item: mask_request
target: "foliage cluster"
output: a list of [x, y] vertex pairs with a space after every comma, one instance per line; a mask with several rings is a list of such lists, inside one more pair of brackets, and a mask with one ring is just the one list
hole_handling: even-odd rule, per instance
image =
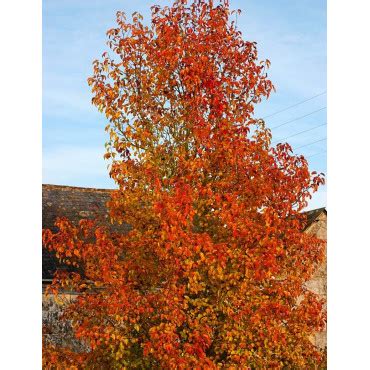
[[271, 145], [271, 134], [262, 121], [254, 118], [254, 105], [271, 94], [273, 86], [266, 73], [270, 61], [259, 61], [255, 42], [244, 41], [232, 18], [239, 14], [230, 10], [228, 1], [178, 0], [170, 7], [152, 6], [151, 26], [145, 25], [140, 14], [134, 13], [130, 23], [123, 12], [117, 12], [117, 26], [107, 32], [109, 51], [93, 63], [93, 75], [88, 81], [93, 93], [93, 103], [109, 119], [106, 158], [111, 160], [109, 171], [118, 188], [108, 205], [112, 222], [129, 224], [132, 228], [128, 234], [118, 234], [87, 219], [75, 225], [65, 219], [58, 220], [59, 232], [54, 234], [45, 229], [43, 236], [45, 246], [65, 262], [80, 268], [83, 273], [57, 273], [50, 290], [56, 294], [67, 287], [80, 293], [76, 300], [65, 307], [64, 318], [72, 322], [75, 336], [89, 345], [90, 350], [82, 353], [65, 348], [44, 347], [44, 367], [109, 368], [308, 368], [319, 362], [322, 354], [311, 342], [312, 335], [323, 328], [326, 320], [322, 302], [303, 286], [323, 257], [323, 242], [302, 232], [305, 220], [301, 213], [313, 191], [323, 182], [322, 176], [310, 171], [304, 157], [293, 155], [289, 144]]

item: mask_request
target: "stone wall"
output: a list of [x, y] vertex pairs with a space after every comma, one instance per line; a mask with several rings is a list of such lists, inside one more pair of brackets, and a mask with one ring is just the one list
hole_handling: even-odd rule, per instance
[[[44, 329], [43, 337], [44, 337], [46, 344], [53, 344], [59, 346], [72, 348], [76, 351], [85, 351], [88, 347], [84, 345], [79, 341], [74, 338], [72, 328], [69, 322], [64, 320], [60, 320], [62, 313], [62, 309], [63, 303], [56, 301], [51, 295], [47, 296], [43, 293], [42, 302], [42, 322]], [[76, 298], [76, 294], [66, 294], [62, 296], [64, 301], [70, 301]]]
[[[327, 267], [326, 250], [325, 252], [325, 259], [321, 265], [316, 271], [310, 281], [306, 283], [307, 288], [317, 294], [327, 302]], [[327, 240], [327, 217], [326, 212], [322, 212], [318, 217], [315, 222], [310, 225], [306, 231], [308, 233], [316, 235], [319, 238], [323, 240]], [[327, 344], [327, 334], [326, 329], [323, 332], [316, 334], [314, 341], [315, 344], [321, 348], [325, 348]]]

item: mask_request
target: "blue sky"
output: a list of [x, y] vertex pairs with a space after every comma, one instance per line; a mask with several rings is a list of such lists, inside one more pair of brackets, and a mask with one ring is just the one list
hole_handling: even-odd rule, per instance
[[[105, 0], [43, 0], [43, 183], [91, 187], [113, 188], [114, 184], [108, 175], [106, 167], [108, 163], [103, 160], [105, 136], [105, 118], [91, 104], [91, 94], [85, 79], [91, 74], [91, 62], [105, 51], [105, 32], [114, 25], [116, 10], [122, 10], [129, 14], [139, 10], [148, 20], [150, 6], [154, 4], [165, 5], [171, 2], [160, 0], [149, 1]], [[277, 90], [268, 100], [256, 107], [256, 117], [264, 117], [326, 91], [326, 1], [322, 0], [230, 0], [231, 8], [241, 8], [242, 13], [238, 18], [238, 25], [245, 39], [257, 42], [260, 58], [268, 58], [271, 62], [269, 75]], [[317, 112], [272, 130], [274, 140], [279, 140], [306, 130], [311, 130], [292, 137], [287, 140], [297, 152], [306, 155], [312, 170], [326, 173], [326, 141], [318, 141], [326, 137], [326, 108], [326, 93], [302, 104], [266, 119], [268, 126], [272, 128], [312, 112]], [[326, 206], [326, 187], [322, 187], [309, 204], [309, 208]]]

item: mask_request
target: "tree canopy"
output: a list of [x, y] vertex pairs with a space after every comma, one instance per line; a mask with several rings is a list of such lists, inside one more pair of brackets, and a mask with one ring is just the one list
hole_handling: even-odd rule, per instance
[[323, 353], [312, 344], [312, 335], [325, 326], [324, 302], [303, 286], [323, 259], [324, 243], [313, 236], [302, 233], [305, 219], [301, 212], [314, 191], [324, 182], [322, 174], [311, 172], [304, 156], [294, 155], [288, 143], [271, 146], [271, 133], [263, 121], [254, 117], [254, 106], [269, 95], [274, 88], [266, 73], [270, 61], [259, 61], [256, 43], [243, 40], [234, 20], [239, 11], [231, 11], [227, 0], [178, 0], [168, 7], [152, 6], [150, 26], [144, 24], [141, 14], [135, 13], [129, 22], [123, 12], [117, 12], [117, 25], [107, 32], [109, 50], [93, 63], [93, 75], [88, 79], [93, 95], [92, 103], [108, 118], [106, 130], [109, 134], [105, 157], [110, 160], [109, 174], [118, 186], [108, 205], [112, 222], [129, 224], [132, 231], [120, 235], [87, 219], [76, 225], [65, 219], [57, 220], [58, 232], [43, 231], [44, 245], [63, 261], [77, 267], [79, 272], [56, 274], [50, 290], [56, 294], [67, 287], [81, 294], [65, 307], [64, 317], [72, 323], [75, 336], [88, 345], [86, 352], [48, 345], [44, 349], [44, 366], [88, 368], [308, 368], [320, 362]]

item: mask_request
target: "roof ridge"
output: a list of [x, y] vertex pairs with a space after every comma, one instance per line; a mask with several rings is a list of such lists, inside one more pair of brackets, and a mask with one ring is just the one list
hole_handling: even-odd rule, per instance
[[69, 190], [79, 190], [89, 192], [111, 192], [118, 189], [96, 188], [86, 187], [70, 186], [66, 185], [48, 184], [42, 184], [42, 188], [45, 189], [50, 189]]
[[[42, 184], [43, 189], [44, 188], [53, 188], [63, 190], [79, 190], [89, 192], [111, 192], [119, 189], [95, 188], [87, 187], [71, 186], [67, 185], [49, 184]], [[326, 211], [326, 207], [320, 207], [318, 208], [317, 208], [302, 212], [303, 213], [310, 213]]]
[[320, 212], [324, 211], [327, 212], [325, 205], [324, 207], [321, 207], [317, 208], [302, 212], [303, 213], [319, 212], [320, 210]]

